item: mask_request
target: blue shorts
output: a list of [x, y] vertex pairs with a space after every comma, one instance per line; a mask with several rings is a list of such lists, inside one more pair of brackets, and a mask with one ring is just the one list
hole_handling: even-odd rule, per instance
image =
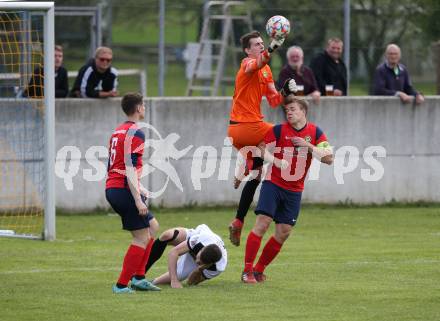
[[[106, 198], [115, 212], [119, 214], [121, 218], [122, 224], [123, 229], [131, 231], [150, 227], [149, 221], [154, 218], [153, 214], [150, 212], [145, 216], [140, 216], [133, 197], [129, 189], [121, 188], [110, 188], [106, 190]], [[146, 197], [141, 194], [142, 200], [145, 204], [146, 201]]]
[[264, 181], [260, 191], [260, 195], [257, 206], [255, 210], [256, 215], [261, 214], [271, 217], [277, 224], [287, 224], [293, 226], [295, 225], [299, 214], [302, 194], [301, 192], [295, 192], [287, 190], [276, 185], [269, 181]]

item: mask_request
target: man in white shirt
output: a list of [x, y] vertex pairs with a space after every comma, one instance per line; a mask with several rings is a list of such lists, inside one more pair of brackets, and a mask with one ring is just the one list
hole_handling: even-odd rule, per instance
[[188, 285], [195, 285], [208, 279], [212, 279], [225, 270], [227, 263], [227, 252], [224, 246], [222, 239], [216, 234], [205, 224], [202, 224], [193, 229], [178, 227], [167, 230], [154, 242], [149, 260], [146, 265], [146, 271], [161, 257], [167, 245], [175, 246], [169, 251], [168, 258], [168, 271], [153, 280], [153, 284], [170, 284], [172, 288], [182, 288], [181, 281], [188, 279]]

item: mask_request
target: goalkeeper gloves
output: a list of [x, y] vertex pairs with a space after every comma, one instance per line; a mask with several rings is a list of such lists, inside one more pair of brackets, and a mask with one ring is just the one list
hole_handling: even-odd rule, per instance
[[282, 45], [285, 39], [286, 38], [276, 38], [278, 39], [273, 38], [268, 48], [268, 52], [271, 53], [276, 50], [276, 49]]
[[294, 79], [290, 78], [289, 78], [284, 82], [283, 87], [280, 92], [285, 97], [286, 97], [291, 94], [296, 93], [298, 89], [296, 83]]

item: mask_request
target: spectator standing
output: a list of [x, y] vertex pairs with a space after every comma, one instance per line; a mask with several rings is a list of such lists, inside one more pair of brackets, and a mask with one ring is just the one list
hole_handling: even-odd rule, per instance
[[96, 98], [116, 97], [118, 94], [117, 90], [118, 80], [118, 73], [116, 69], [111, 66], [113, 56], [111, 48], [106, 47], [100, 47], [96, 49], [94, 59], [90, 59], [89, 62], [80, 69], [74, 85], [71, 91], [71, 97]]
[[287, 51], [286, 56], [288, 63], [284, 65], [280, 72], [277, 83], [277, 87], [281, 88], [287, 79], [292, 78], [294, 79], [297, 85], [298, 90], [296, 94], [297, 96], [302, 95], [309, 95], [313, 98], [314, 102], [318, 103], [321, 95], [314, 75], [312, 70], [308, 67], [304, 65], [304, 54], [302, 48], [298, 46], [290, 46]]
[[324, 52], [318, 54], [311, 62], [311, 68], [313, 71], [318, 84], [319, 89], [322, 95], [326, 95], [343, 96], [347, 95], [347, 70], [345, 65], [341, 58], [343, 49], [343, 43], [341, 39], [337, 38], [332, 38], [328, 40], [327, 46]]
[[[63, 66], [63, 47], [56, 44], [54, 52], [55, 78], [55, 98], [63, 98], [67, 97], [68, 91], [68, 75], [67, 71]], [[34, 69], [34, 71], [24, 95], [25, 96], [33, 98], [40, 98], [44, 97], [44, 68], [40, 66]]]
[[420, 104], [424, 102], [424, 96], [413, 88], [407, 69], [404, 65], [400, 63], [401, 55], [401, 49], [395, 44], [389, 44], [386, 49], [385, 54], [385, 61], [377, 67], [374, 75], [373, 92], [374, 95], [381, 95], [398, 96], [403, 103], [411, 102], [414, 96], [416, 104]]

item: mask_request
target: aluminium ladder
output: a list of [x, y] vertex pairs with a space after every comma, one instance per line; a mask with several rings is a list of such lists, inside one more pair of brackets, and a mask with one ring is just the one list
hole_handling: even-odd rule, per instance
[[[233, 76], [226, 77], [226, 65], [232, 63], [234, 68], [234, 73], [238, 68], [238, 63], [237, 54], [242, 52], [242, 48], [237, 46], [234, 34], [234, 26], [240, 21], [248, 31], [252, 31], [252, 22], [250, 13], [243, 1], [210, 1], [204, 4], [203, 15], [204, 18], [202, 30], [200, 37], [199, 46], [192, 74], [187, 87], [187, 96], [192, 96], [194, 92], [202, 92], [202, 94], [212, 96], [217, 96], [220, 88], [226, 84], [232, 84], [235, 80]], [[212, 24], [216, 22], [221, 23], [221, 33], [219, 38], [211, 38], [211, 32]], [[202, 66], [204, 61], [210, 61], [212, 66], [211, 70], [207, 75], [203, 76]]]

